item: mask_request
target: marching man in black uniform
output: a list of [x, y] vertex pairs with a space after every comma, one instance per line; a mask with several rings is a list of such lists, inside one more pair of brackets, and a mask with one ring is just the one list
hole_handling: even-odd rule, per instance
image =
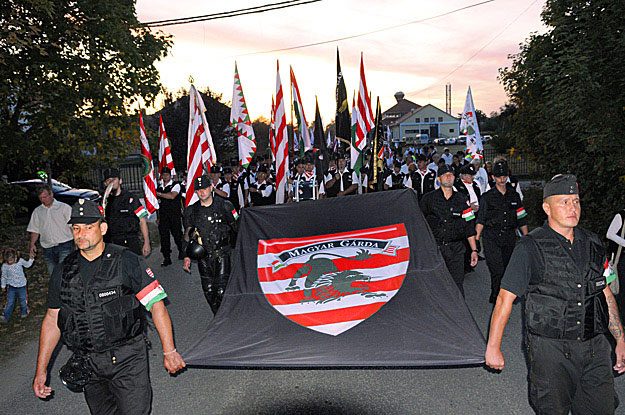
[[187, 207], [184, 216], [185, 233], [184, 238], [184, 250], [186, 255], [184, 259], [183, 269], [190, 273], [191, 259], [198, 260], [198, 269], [200, 274], [202, 288], [206, 299], [213, 313], [215, 315], [221, 303], [228, 280], [231, 267], [230, 251], [236, 236], [236, 221], [238, 215], [233, 205], [227, 200], [213, 195], [214, 187], [213, 183], [208, 175], [203, 175], [195, 179], [195, 190], [200, 200]]
[[[543, 188], [543, 208], [548, 217], [544, 225], [523, 237], [515, 249], [505, 274], [491, 319], [490, 331], [485, 357], [486, 365], [501, 371], [505, 364], [500, 348], [504, 330], [510, 315], [513, 302], [517, 296], [525, 297], [525, 308], [529, 370], [529, 401], [537, 414], [580, 414], [613, 415], [618, 401], [615, 393], [612, 369], [620, 373], [625, 372], [625, 340], [615, 299], [608, 284], [615, 278], [606, 258], [606, 252], [597, 235], [578, 226], [581, 210], [578, 186], [574, 175], [556, 175]], [[616, 365], [612, 367], [611, 346], [605, 335], [609, 331], [616, 341]]]
[[464, 270], [463, 257], [465, 248], [464, 241], [467, 240], [472, 250], [471, 257], [471, 266], [476, 266], [478, 259], [475, 236], [475, 218], [467, 197], [463, 194], [454, 190], [453, 185], [455, 177], [452, 167], [446, 164], [442, 164], [438, 171], [441, 188], [425, 194], [420, 202], [421, 209], [433, 233], [447, 267], [454, 281], [463, 295]]
[[73, 207], [69, 222], [77, 249], [56, 267], [50, 279], [47, 304], [48, 309], [42, 323], [38, 355], [33, 387], [36, 396], [47, 399], [52, 393], [51, 386], [46, 386], [47, 366], [60, 338], [74, 354], [70, 360], [60, 371], [61, 380], [73, 391], [83, 391], [91, 414], [148, 414], [151, 408], [152, 392], [148, 370], [147, 344], [145, 338], [145, 310], [150, 311], [161, 340], [164, 358], [163, 365], [170, 373], [174, 373], [186, 365], [175, 349], [170, 318], [162, 300], [166, 297], [166, 293], [142, 258], [123, 247], [103, 243], [103, 236], [108, 230], [100, 206], [81, 198]]
[[161, 174], [162, 184], [155, 190], [159, 201], [158, 220], [158, 226], [161, 244], [161, 252], [164, 258], [161, 266], [167, 266], [172, 264], [171, 257], [171, 250], [170, 233], [173, 238], [179, 252], [178, 258], [183, 260], [184, 256], [182, 248], [182, 233], [180, 191], [180, 184], [172, 180], [171, 171], [168, 167], [163, 167]]
[[477, 216], [476, 239], [480, 240], [483, 232], [483, 251], [491, 276], [491, 293], [489, 301], [494, 304], [498, 295], [502, 278], [511, 256], [516, 242], [516, 229], [519, 228], [524, 236], [529, 232], [526, 222], [526, 213], [518, 193], [507, 183], [508, 177], [508, 168], [506, 162], [497, 162], [493, 168], [493, 174], [495, 178], [496, 186], [485, 193], [480, 200], [481, 205]]
[[[479, 208], [479, 199], [481, 196], [481, 192], [478, 183], [473, 180], [477, 171], [473, 163], [468, 163], [460, 168], [460, 177], [455, 180], [454, 187], [457, 191], [464, 194], [468, 199], [474, 214], [476, 215]], [[468, 243], [465, 243], [464, 268], [465, 274], [474, 271], [470, 264], [471, 260], [472, 250]]]
[[[132, 194], [121, 187], [122, 181], [119, 170], [115, 168], [109, 168], [104, 171], [104, 185], [107, 186], [112, 182], [112, 191], [106, 202], [106, 215], [108, 226], [108, 230], [105, 236], [105, 241], [129, 248], [133, 252], [138, 255], [148, 256], [151, 251], [147, 220], [148, 213], [137, 197]], [[141, 244], [138, 236], [139, 230], [143, 237], [143, 244]]]

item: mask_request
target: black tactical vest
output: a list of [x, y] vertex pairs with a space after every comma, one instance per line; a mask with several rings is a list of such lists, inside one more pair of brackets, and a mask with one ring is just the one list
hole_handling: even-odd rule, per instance
[[343, 190], [345, 190], [352, 185], [352, 172], [350, 169], [346, 168], [342, 174], [338, 169], [332, 174], [339, 173], [339, 180], [336, 180], [332, 187], [326, 189], [326, 195], [329, 197], [336, 197], [341, 190], [341, 181], [343, 184]]
[[596, 235], [579, 228], [589, 240], [589, 260], [584, 269], [579, 269], [574, 261], [550, 229], [542, 227], [532, 231], [528, 236], [535, 243], [544, 267], [542, 278], [538, 281], [530, 281], [526, 301], [526, 322], [529, 332], [546, 338], [573, 340], [586, 340], [608, 331], [609, 316], [606, 299], [602, 292], [606, 285], [606, 279], [603, 275], [605, 256], [605, 251]]
[[400, 172], [399, 174], [395, 174], [394, 172], [390, 174], [392, 183], [391, 189], [393, 190], [402, 189], [404, 188], [404, 184], [405, 174]]
[[223, 198], [214, 197], [211, 205], [207, 207], [201, 206], [200, 200], [187, 208], [191, 209], [190, 216], [191, 223], [189, 225], [196, 228], [202, 240], [202, 244], [209, 253], [213, 253], [217, 251], [230, 248], [232, 227], [229, 221], [232, 220], [228, 215], [228, 209], [232, 210], [234, 207]]
[[423, 178], [421, 174], [416, 170], [410, 174], [413, 189], [416, 190], [419, 199], [425, 194], [435, 189], [435, 185], [436, 177], [434, 173], [429, 169], [428, 172]]
[[63, 341], [71, 350], [87, 352], [101, 352], [124, 344], [144, 332], [145, 316], [143, 307], [134, 295], [129, 277], [124, 275], [122, 269], [122, 254], [125, 248], [111, 244], [107, 244], [101, 258], [99, 268], [86, 287], [79, 271], [79, 259], [80, 251], [74, 251], [64, 260], [60, 296], [62, 304], [58, 316], [58, 326], [61, 331]]
[[262, 206], [266, 205], [275, 204], [276, 197], [276, 193], [272, 190], [270, 196], [266, 197], [262, 196], [261, 192], [272, 186], [271, 184], [266, 181], [263, 184], [259, 185], [256, 184], [258, 192], [250, 192], [251, 199], [254, 206]]
[[[180, 200], [181, 196], [179, 191], [177, 196], [173, 199], [159, 198], [159, 210], [161, 214], [170, 215], [181, 215], [181, 204]], [[179, 183], [172, 181], [172, 183], [164, 187], [160, 186], [156, 189], [158, 193], [171, 193], [174, 186]]]

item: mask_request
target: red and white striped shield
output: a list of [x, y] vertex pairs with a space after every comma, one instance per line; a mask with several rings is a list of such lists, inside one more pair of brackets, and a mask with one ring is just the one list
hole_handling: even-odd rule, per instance
[[409, 242], [404, 224], [388, 226], [349, 232], [310, 237], [287, 239], [259, 240], [258, 253], [258, 274], [261, 287], [269, 303], [279, 312], [292, 321], [310, 329], [335, 336], [355, 326], [375, 313], [399, 291], [404, 280], [409, 261]]

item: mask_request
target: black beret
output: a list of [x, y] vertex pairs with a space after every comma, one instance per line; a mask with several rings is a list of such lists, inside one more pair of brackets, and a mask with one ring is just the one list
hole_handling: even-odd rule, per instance
[[120, 176], [120, 171], [116, 168], [110, 167], [112, 168], [106, 168], [103, 172], [103, 180], [105, 180], [105, 181], [110, 178], [119, 178]]
[[212, 183], [211, 177], [203, 173], [203, 175], [196, 178], [194, 182], [194, 190], [198, 190], [205, 189], [210, 187]]
[[96, 222], [97, 220], [104, 219], [104, 212], [102, 207], [94, 202], [89, 200], [83, 199], [79, 199], [72, 207], [70, 218], [67, 224], [90, 224]]
[[454, 171], [451, 165], [445, 164], [441, 164], [438, 168], [438, 169], [437, 173], [439, 177], [443, 175], [443, 174], [450, 173], [454, 174]]
[[398, 160], [394, 160], [393, 165], [394, 163], [394, 167], [401, 168], [402, 166], [402, 165], [401, 161]]
[[161, 171], [161, 174], [166, 173], [172, 174], [171, 173], [171, 169], [167, 167], [163, 167]]
[[558, 174], [545, 184], [543, 191], [543, 199], [553, 195], [564, 195], [579, 194], [579, 188], [576, 177], [571, 174]]
[[301, 158], [297, 158], [299, 159], [296, 159], [294, 163], [295, 165], [304, 164], [304, 160]]
[[423, 154], [418, 154], [416, 157], [416, 161], [427, 161], [427, 157]]
[[222, 172], [222, 170], [220, 166], [216, 165], [210, 167], [210, 173], [213, 174], [221, 174]]
[[225, 167], [223, 170], [223, 174], [232, 174], [232, 169], [229, 167]]
[[476, 171], [475, 166], [471, 163], [467, 164], [466, 164], [460, 169], [460, 173], [463, 174], [476, 175], [477, 172]]
[[269, 172], [267, 170], [267, 167], [263, 165], [262, 165], [258, 168], [257, 172], [261, 172], [265, 173]]
[[493, 168], [492, 173], [493, 176], [498, 177], [509, 176], [509, 171], [508, 167], [507, 162], [503, 161], [499, 161], [494, 164]]

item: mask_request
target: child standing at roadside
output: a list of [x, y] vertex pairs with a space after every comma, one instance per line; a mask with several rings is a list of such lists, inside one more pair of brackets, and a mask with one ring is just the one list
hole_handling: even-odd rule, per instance
[[2, 290], [7, 289], [7, 302], [3, 313], [0, 317], [0, 322], [6, 323], [12, 315], [15, 304], [16, 296], [20, 303], [20, 308], [21, 318], [25, 318], [29, 313], [27, 301], [27, 281], [23, 269], [28, 268], [33, 264], [34, 258], [31, 256], [28, 261], [19, 257], [19, 252], [12, 248], [8, 248], [3, 251], [3, 263], [1, 269], [1, 276], [0, 283]]

